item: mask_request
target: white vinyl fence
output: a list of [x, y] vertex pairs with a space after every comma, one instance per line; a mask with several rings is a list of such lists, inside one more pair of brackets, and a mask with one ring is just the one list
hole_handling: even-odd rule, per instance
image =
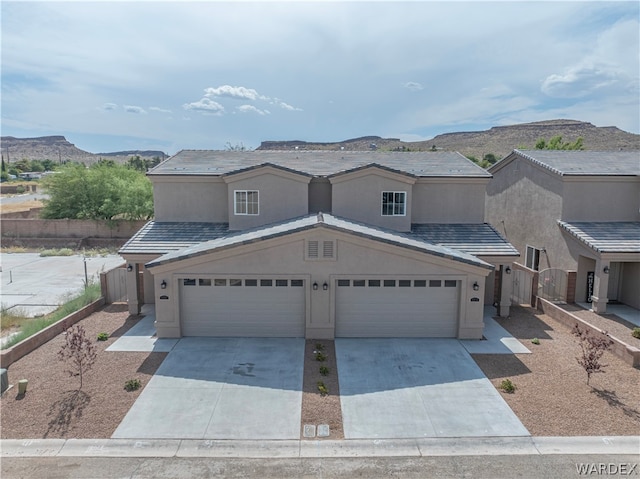
[[536, 274], [532, 271], [524, 269], [514, 268], [512, 276], [513, 280], [513, 288], [511, 298], [512, 304], [522, 305], [521, 304], [531, 305], [532, 301], [532, 289], [534, 274]]
[[539, 272], [538, 281], [538, 296], [543, 298], [549, 301], [556, 302], [560, 301], [565, 302], [567, 298], [566, 298], [568, 274], [565, 270], [551, 268], [553, 269], [546, 269]]

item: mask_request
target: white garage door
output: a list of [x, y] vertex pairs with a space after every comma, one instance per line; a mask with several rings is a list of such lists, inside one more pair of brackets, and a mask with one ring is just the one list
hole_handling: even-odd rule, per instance
[[459, 282], [454, 280], [430, 279], [367, 278], [369, 279], [336, 279], [336, 337], [456, 337], [458, 328]]
[[186, 278], [180, 280], [182, 336], [278, 337], [305, 337], [305, 294], [304, 279], [293, 279], [217, 278]]

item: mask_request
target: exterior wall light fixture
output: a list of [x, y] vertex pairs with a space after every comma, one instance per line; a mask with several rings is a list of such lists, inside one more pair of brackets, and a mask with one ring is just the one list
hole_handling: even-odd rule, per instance
[[603, 271], [605, 274], [609, 274], [610, 270], [609, 266], [605, 266], [603, 269]]
[[510, 266], [506, 266], [505, 271], [506, 274], [511, 274], [511, 268]]
[[314, 282], [312, 286], [313, 290], [318, 290], [318, 286], [319, 287], [317, 282]]
[[473, 285], [473, 289], [474, 291], [478, 291], [480, 288], [478, 283], [476, 280]]
[[131, 272], [133, 269], [133, 265], [129, 264], [128, 263], [126, 270], [128, 271], [126, 272]]
[[160, 285], [161, 289], [165, 289], [167, 288], [167, 284], [165, 280], [163, 280]]
[[324, 282], [323, 285], [323, 290], [326, 291], [327, 291], [329, 287], [327, 282]]

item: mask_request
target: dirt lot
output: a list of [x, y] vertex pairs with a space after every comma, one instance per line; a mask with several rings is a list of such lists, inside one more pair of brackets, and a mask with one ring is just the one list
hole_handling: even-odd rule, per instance
[[[541, 436], [592, 435], [640, 435], [640, 370], [631, 367], [609, 353], [604, 356], [606, 374], [593, 375], [590, 386], [586, 384], [586, 374], [577, 363], [578, 343], [568, 329], [547, 316], [532, 309], [514, 308], [511, 318], [498, 321], [533, 352], [527, 355], [475, 355], [473, 357], [497, 388], [503, 378], [510, 378], [517, 388], [513, 394], [501, 393], [531, 434]], [[17, 388], [10, 389], [1, 400], [1, 438], [109, 438], [142, 390], [127, 392], [123, 387], [127, 380], [137, 378], [145, 385], [163, 360], [167, 353], [125, 353], [104, 351], [107, 347], [140, 319], [129, 316], [125, 304], [114, 304], [80, 322], [93, 339], [102, 331], [111, 335], [107, 342], [97, 342], [98, 360], [86, 377], [82, 391], [76, 391], [79, 381], [65, 372], [65, 364], [57, 360], [57, 353], [64, 341], [63, 336], [59, 336], [9, 367], [9, 378], [12, 385], [22, 378], [29, 379], [28, 393], [22, 398], [17, 396]], [[305, 356], [305, 376], [303, 388], [302, 424], [330, 424], [332, 440], [342, 436], [339, 391], [332, 341], [308, 341]], [[322, 343], [327, 357], [325, 364], [331, 371], [325, 378], [318, 374], [320, 364], [315, 358], [316, 343]], [[328, 386], [329, 394], [322, 397], [316, 388], [320, 379]], [[540, 339], [539, 346], [529, 342], [534, 336]]]

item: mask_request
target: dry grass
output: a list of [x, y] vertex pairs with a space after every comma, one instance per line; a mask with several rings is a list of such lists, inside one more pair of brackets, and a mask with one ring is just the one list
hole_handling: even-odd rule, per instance
[[40, 208], [44, 206], [43, 202], [40, 200], [28, 200], [23, 202], [17, 203], [3, 203], [1, 209], [1, 213], [12, 213], [19, 212], [28, 211], [33, 208]]

